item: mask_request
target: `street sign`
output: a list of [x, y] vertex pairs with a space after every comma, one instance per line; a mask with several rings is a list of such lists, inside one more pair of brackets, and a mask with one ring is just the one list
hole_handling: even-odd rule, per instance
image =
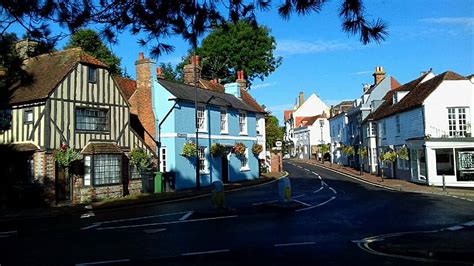
[[276, 141], [275, 144], [276, 147], [281, 147], [282, 145], [282, 141]]
[[186, 138], [187, 136], [187, 134], [183, 133], [178, 133], [177, 136], [179, 138]]

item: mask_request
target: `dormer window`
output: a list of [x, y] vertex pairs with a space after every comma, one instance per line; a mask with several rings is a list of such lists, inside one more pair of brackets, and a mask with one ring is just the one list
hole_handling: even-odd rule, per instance
[[88, 82], [91, 83], [96, 83], [97, 81], [97, 69], [96, 67], [88, 66]]

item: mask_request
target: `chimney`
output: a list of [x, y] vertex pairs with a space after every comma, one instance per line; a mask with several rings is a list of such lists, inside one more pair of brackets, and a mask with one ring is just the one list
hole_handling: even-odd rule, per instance
[[25, 60], [29, 58], [31, 53], [33, 53], [36, 49], [38, 45], [38, 42], [27, 39], [23, 39], [15, 43], [15, 49], [18, 54], [19, 57], [23, 60]]
[[365, 93], [370, 89], [370, 85], [368, 84], [363, 84], [363, 92]]
[[244, 77], [244, 72], [243, 70], [239, 70], [238, 72], [237, 70], [237, 78], [236, 82], [239, 84], [241, 89], [246, 90], [247, 90], [247, 83]]
[[[136, 70], [136, 93], [135, 98], [136, 106], [135, 106], [138, 117], [144, 128], [149, 134], [155, 137], [155, 120], [153, 111], [152, 106], [152, 83], [155, 79], [153, 70], [155, 64], [151, 59], [145, 58], [143, 53], [139, 52], [138, 60], [135, 62]], [[144, 134], [144, 139], [147, 144], [154, 149], [157, 148], [154, 141], [148, 134]]]
[[199, 64], [200, 60], [198, 55], [195, 56], [191, 56], [190, 59], [190, 64], [185, 65], [184, 68], [184, 82], [185, 84], [193, 86], [197, 82], [196, 86], [199, 82], [201, 78], [201, 71], [202, 69]]
[[374, 79], [374, 84], [376, 85], [380, 83], [385, 77], [386, 72], [385, 74], [383, 67], [382, 66], [378, 66], [375, 68], [375, 72], [373, 73]]
[[241, 98], [241, 92], [240, 88], [241, 88], [239, 83], [235, 82], [233, 83], [229, 83], [224, 85], [224, 90], [226, 94], [231, 94], [238, 98]]
[[301, 92], [299, 94], [299, 103], [298, 107], [299, 107], [303, 104], [305, 100], [304, 98], [304, 94], [305, 93]]
[[157, 67], [156, 70], [157, 78], [160, 79], [165, 79], [165, 77], [162, 71], [162, 68], [161, 67]]

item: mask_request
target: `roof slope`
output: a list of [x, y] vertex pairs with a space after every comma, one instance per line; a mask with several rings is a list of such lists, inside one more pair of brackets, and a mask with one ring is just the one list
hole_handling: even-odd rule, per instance
[[[422, 105], [425, 99], [445, 80], [466, 80], [466, 78], [458, 74], [451, 71], [447, 71], [436, 76], [425, 82], [421, 83], [428, 73], [400, 87], [394, 91], [390, 91], [384, 98], [385, 102], [372, 114], [368, 116], [366, 120], [370, 119], [375, 120], [390, 116], [396, 113], [407, 111]], [[392, 96], [395, 91], [410, 91], [407, 95], [396, 104], [392, 106], [393, 100]]]
[[[207, 103], [210, 99], [210, 103], [215, 105], [222, 106], [231, 107], [235, 108], [254, 112], [258, 112], [257, 110], [242, 100], [238, 98], [233, 95], [207, 89], [197, 87], [198, 92], [197, 95], [197, 101], [200, 103]], [[190, 101], [194, 101], [195, 97], [195, 87], [187, 85], [161, 79], [157, 81], [172, 94], [179, 99]]]
[[289, 120], [290, 119], [293, 112], [293, 110], [284, 110], [284, 120], [285, 122]]
[[130, 98], [136, 90], [136, 87], [137, 85], [135, 80], [133, 80], [118, 76], [114, 76], [114, 78], [118, 86], [123, 92], [128, 101]]
[[81, 48], [74, 48], [65, 50], [42, 55], [28, 59], [25, 64], [24, 70], [31, 75], [32, 81], [21, 85], [19, 82], [10, 88], [12, 95], [10, 99], [10, 104], [16, 104], [39, 101], [43, 100], [49, 97], [50, 94], [71, 70], [75, 67], [77, 63], [83, 63], [105, 68], [109, 68], [105, 64], [84, 52]]

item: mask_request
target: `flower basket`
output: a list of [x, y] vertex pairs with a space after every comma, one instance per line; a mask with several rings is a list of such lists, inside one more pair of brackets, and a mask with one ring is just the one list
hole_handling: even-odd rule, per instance
[[247, 148], [245, 144], [241, 143], [235, 143], [234, 147], [233, 148], [233, 153], [238, 157], [245, 157], [246, 148]]
[[214, 157], [223, 157], [225, 154], [225, 149], [224, 145], [217, 143], [213, 143], [211, 146], [211, 155]]
[[409, 153], [407, 148], [406, 147], [402, 147], [397, 153], [398, 157], [402, 160], [408, 160], [409, 158]]
[[196, 144], [192, 142], [188, 142], [184, 144], [182, 150], [181, 155], [189, 159], [195, 157], [196, 155]]
[[130, 154], [130, 163], [135, 166], [138, 171], [140, 174], [151, 169], [152, 165], [152, 157], [145, 152], [145, 150], [144, 150], [140, 148], [136, 149], [133, 149]]
[[258, 156], [263, 150], [263, 146], [259, 144], [255, 143], [254, 143], [252, 147], [252, 153], [256, 156]]

